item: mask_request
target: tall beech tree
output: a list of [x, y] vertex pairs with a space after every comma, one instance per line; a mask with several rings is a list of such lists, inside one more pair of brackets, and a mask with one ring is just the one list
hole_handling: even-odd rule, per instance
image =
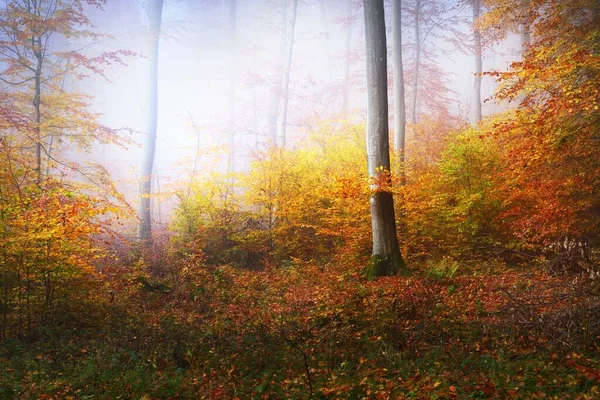
[[482, 117], [481, 87], [483, 58], [482, 53], [482, 39], [480, 29], [478, 25], [481, 12], [481, 0], [472, 0], [473, 22], [473, 34], [475, 65], [474, 88], [473, 96], [474, 106], [474, 115], [475, 123], [481, 122]]
[[[236, 78], [237, 46], [237, 0], [230, 0], [229, 3], [229, 38], [230, 44], [229, 54], [230, 58], [229, 62], [229, 74], [227, 116], [227, 123], [229, 155], [229, 161], [228, 170], [233, 173], [235, 173], [235, 132], [235, 117], [236, 95]], [[233, 180], [230, 176], [230, 185], [233, 185]]]
[[473, 57], [474, 72], [473, 73], [473, 89], [471, 97], [472, 105], [471, 116], [470, 120], [476, 125], [482, 121], [483, 111], [482, 97], [483, 55], [484, 49], [491, 45], [495, 41], [499, 38], [498, 33], [482, 28], [487, 12], [487, 6], [489, 3], [482, 0], [465, 0], [460, 4], [471, 11], [470, 35], [455, 30], [450, 41], [458, 50]]
[[399, 155], [401, 164], [405, 159], [405, 137], [406, 121], [405, 98], [404, 76], [403, 69], [402, 46], [402, 20], [401, 22], [402, 11], [401, 0], [392, 0], [392, 30], [393, 52], [393, 60], [392, 64], [393, 68], [394, 90], [394, 150]]
[[421, 30], [420, 26], [421, 20], [421, 0], [416, 0], [414, 12], [415, 34], [414, 43], [415, 41], [415, 62], [413, 82], [413, 91], [412, 104], [411, 121], [413, 125], [417, 123], [417, 112], [418, 88], [421, 57], [422, 44], [421, 39]]
[[288, 20], [286, 13], [286, 26], [287, 44], [286, 55], [287, 57], [282, 90], [283, 98], [282, 122], [281, 126], [282, 134], [282, 146], [285, 146], [286, 140], [288, 112], [289, 94], [290, 78], [292, 65], [294, 46], [295, 29], [297, 12], [298, 0], [292, 0], [291, 16]]
[[364, 12], [366, 47], [367, 81], [367, 142], [368, 170], [371, 181], [371, 196], [370, 201], [373, 244], [372, 260], [366, 278], [371, 279], [378, 276], [386, 276], [409, 273], [400, 251], [397, 237], [393, 197], [391, 191], [390, 156], [389, 145], [387, 86], [387, 51], [385, 21], [383, 0], [364, 0]]
[[281, 98], [281, 90], [284, 80], [284, 75], [282, 71], [284, 67], [285, 60], [284, 59], [287, 49], [287, 0], [282, 0], [279, 12], [281, 17], [281, 22], [278, 29], [280, 35], [279, 54], [280, 52], [275, 68], [275, 72], [271, 91], [268, 115], [268, 130], [269, 142], [271, 147], [277, 147], [278, 143], [278, 123]]
[[150, 243], [152, 240], [152, 218], [151, 201], [150, 197], [152, 194], [152, 176], [156, 147], [158, 112], [158, 63], [161, 25], [163, 4], [163, 0], [149, 0], [148, 9], [149, 33], [149, 48], [148, 66], [149, 70], [148, 81], [148, 103], [146, 112], [147, 123], [146, 127], [147, 131], [147, 137], [144, 152], [144, 157], [142, 166], [141, 185], [141, 196], [140, 219], [139, 236], [142, 241]]
[[281, 36], [279, 55], [279, 59], [277, 63], [274, 84], [272, 89], [268, 115], [268, 133], [270, 145], [275, 148], [279, 143], [278, 136], [281, 136], [281, 144], [285, 147], [288, 111], [290, 75], [292, 65], [294, 46], [294, 42], [297, 8], [298, 4], [298, 0], [281, 0], [281, 22], [278, 30]]

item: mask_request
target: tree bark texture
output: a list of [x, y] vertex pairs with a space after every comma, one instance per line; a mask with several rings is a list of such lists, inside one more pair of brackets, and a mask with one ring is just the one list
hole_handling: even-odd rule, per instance
[[377, 276], [387, 276], [408, 272], [399, 250], [396, 228], [393, 198], [389, 179], [390, 167], [388, 120], [386, 35], [383, 0], [364, 0], [364, 9], [366, 44], [367, 80], [367, 137], [368, 169], [369, 175], [372, 180], [371, 188], [373, 192], [370, 200], [373, 242], [372, 262], [367, 273], [367, 278], [371, 279]]
[[405, 92], [403, 72], [402, 45], [402, 37], [401, 30], [402, 26], [401, 17], [401, 0], [392, 0], [392, 29], [393, 51], [393, 59], [392, 64], [393, 68], [394, 86], [394, 150], [399, 155], [401, 164], [405, 161], [405, 136], [406, 120], [405, 97]]

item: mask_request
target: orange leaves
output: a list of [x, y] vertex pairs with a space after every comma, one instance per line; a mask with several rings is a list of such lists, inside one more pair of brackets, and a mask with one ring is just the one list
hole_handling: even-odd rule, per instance
[[378, 193], [387, 192], [387, 193], [392, 192], [392, 175], [390, 171], [386, 169], [382, 166], [376, 167], [375, 174], [377, 175], [370, 177], [370, 191], [372, 196]]
[[[103, 0], [77, 0], [70, 2], [40, 2], [34, 7], [27, 1], [16, 0], [7, 2], [0, 12], [0, 58], [2, 81], [0, 116], [2, 135], [0, 142], [0, 249], [3, 255], [2, 264], [6, 297], [4, 302], [11, 306], [4, 309], [4, 334], [10, 335], [16, 332], [23, 336], [33, 333], [31, 320], [42, 320], [54, 310], [58, 298], [65, 300], [81, 291], [86, 291], [87, 280], [94, 272], [92, 264], [100, 254], [93, 237], [108, 233], [111, 216], [125, 215], [122, 201], [104, 168], [90, 164], [83, 167], [65, 155], [76, 148], [87, 150], [96, 142], [120, 144], [126, 142], [118, 131], [102, 126], [98, 121], [99, 115], [89, 111], [90, 96], [66, 90], [65, 82], [85, 78], [84, 67], [93, 72], [100, 72], [99, 65], [122, 61], [119, 57], [130, 53], [110, 53], [90, 58], [77, 51], [61, 51], [55, 43], [50, 47], [51, 37], [58, 36], [69, 38], [94, 38], [99, 36], [86, 30], [91, 23], [83, 11], [85, 4], [100, 5]], [[26, 331], [22, 322], [25, 317], [28, 321]], [[114, 203], [106, 198], [117, 198]]]
[[354, 179], [341, 177], [336, 180], [335, 185], [332, 191], [332, 195], [336, 198], [341, 199], [354, 199], [361, 198], [364, 194], [364, 189], [361, 184], [361, 182]]
[[529, 244], [546, 244], [564, 235], [596, 235], [600, 227], [597, 222], [598, 199], [590, 195], [589, 188], [600, 186], [600, 165], [597, 160], [597, 114], [595, 108], [599, 102], [598, 87], [600, 83], [600, 59], [597, 55], [599, 28], [594, 16], [597, 5], [590, 0], [572, 0], [566, 1], [545, 0], [538, 2], [529, 2], [526, 11], [518, 7], [523, 2], [490, 2], [491, 10], [487, 19], [493, 23], [516, 16], [507, 7], [522, 11], [520, 24], [533, 33], [531, 44], [523, 52], [523, 59], [512, 64], [511, 69], [504, 73], [489, 73], [498, 77], [501, 86], [495, 97], [502, 100], [518, 99], [520, 103], [518, 109], [497, 118], [495, 122], [494, 135], [503, 150], [504, 159], [495, 179], [495, 184], [504, 209], [500, 217], [510, 234]]
[[[55, 306], [56, 297], [67, 299], [72, 296], [78, 297], [80, 291], [90, 292], [87, 286], [95, 274], [94, 264], [103, 253], [93, 238], [110, 232], [110, 213], [117, 217], [124, 214], [116, 205], [102, 198], [82, 193], [87, 187], [73, 184], [67, 185], [62, 182], [48, 178], [38, 184], [29, 176], [10, 175], [0, 181], [0, 225], [1, 229], [0, 252], [3, 256], [0, 261], [5, 279], [3, 283], [7, 289], [7, 301], [11, 301], [11, 310], [5, 310], [5, 334], [10, 335], [20, 331], [24, 334], [34, 334], [31, 330], [25, 332], [23, 325], [24, 312], [23, 302], [28, 301], [27, 318], [46, 318], [39, 316], [51, 311]], [[4, 151], [0, 152], [0, 168], [4, 171], [26, 169], [19, 161], [11, 157], [9, 152], [11, 143], [5, 143]], [[26, 329], [36, 329], [28, 324]]]

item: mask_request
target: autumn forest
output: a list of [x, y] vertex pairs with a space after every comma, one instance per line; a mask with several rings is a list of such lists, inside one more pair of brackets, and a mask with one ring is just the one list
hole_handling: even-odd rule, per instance
[[600, 0], [1, 0], [0, 5], [0, 399], [600, 399]]

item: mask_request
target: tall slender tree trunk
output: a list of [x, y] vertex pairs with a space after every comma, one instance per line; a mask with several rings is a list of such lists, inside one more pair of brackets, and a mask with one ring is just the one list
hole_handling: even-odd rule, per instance
[[280, 49], [281, 57], [278, 67], [276, 84], [273, 89], [269, 109], [268, 122], [269, 140], [272, 147], [278, 146], [278, 122], [279, 118], [280, 102], [282, 94], [282, 87], [284, 83], [284, 73], [280, 71], [283, 70], [285, 61], [285, 56], [287, 49], [287, 41], [288, 37], [287, 32], [287, 24], [288, 20], [287, 16], [288, 4], [288, 0], [282, 0], [281, 17], [282, 15], [281, 26], [282, 31], [281, 38], [281, 45]]
[[147, 128], [147, 138], [145, 146], [145, 153], [142, 167], [141, 186], [141, 195], [140, 224], [139, 235], [141, 240], [147, 243], [151, 243], [152, 239], [152, 217], [150, 197], [152, 193], [152, 176], [156, 147], [158, 112], [158, 67], [160, 36], [163, 4], [163, 0], [150, 0], [148, 12], [150, 43], [148, 87]]
[[420, 27], [421, 19], [421, 0], [417, 0], [415, 4], [415, 76], [413, 82], [412, 112], [411, 121], [413, 125], [417, 123], [417, 101], [419, 93], [419, 70], [421, 66], [421, 25]]
[[342, 102], [342, 112], [347, 112], [348, 108], [350, 87], [350, 58], [352, 38], [352, 0], [347, 0], [347, 9], [346, 11], [348, 24], [346, 33], [345, 48], [345, 52], [346, 58], [344, 66], [344, 82]]
[[474, 88], [474, 101], [475, 123], [480, 123], [482, 119], [481, 85], [482, 77], [482, 47], [481, 32], [477, 25], [481, 12], [481, 0], [472, 0], [473, 16], [473, 31], [474, 45], [475, 65]]
[[405, 138], [406, 120], [405, 97], [405, 92], [403, 70], [402, 47], [402, 35], [401, 31], [402, 27], [401, 14], [401, 0], [392, 0], [392, 29], [393, 51], [393, 60], [392, 64], [393, 68], [394, 86], [394, 150], [399, 156], [401, 166], [403, 166], [405, 159]]
[[277, 124], [279, 112], [280, 94], [278, 89], [279, 85], [272, 91], [271, 98], [269, 107], [268, 124], [269, 140], [270, 146], [275, 147], [278, 145]]
[[283, 93], [282, 127], [282, 146], [285, 147], [286, 141], [286, 137], [288, 113], [289, 93], [289, 88], [294, 46], [295, 27], [297, 10], [298, 0], [293, 0], [291, 20], [289, 23], [289, 34], [287, 54], [287, 60], [284, 78]]
[[411, 119], [412, 125], [416, 124], [418, 120], [417, 115], [418, 89], [419, 76], [420, 64], [421, 46], [420, 33], [420, 16], [421, 0], [416, 0], [415, 7], [415, 68], [413, 84], [412, 114]]
[[331, 83], [333, 79], [333, 74], [331, 56], [330, 36], [328, 20], [327, 7], [327, 0], [320, 0], [319, 3], [321, 21], [324, 37], [323, 46], [324, 44], [324, 52], [327, 71], [328, 83]]
[[42, 178], [42, 146], [41, 125], [41, 87], [43, 63], [42, 40], [40, 36], [33, 36], [32, 38], [33, 52], [36, 59], [36, 65], [34, 75], [34, 97], [32, 102], [34, 109], [34, 120], [35, 124], [34, 128], [36, 144], [35, 145], [36, 167], [35, 166], [37, 184], [40, 185]]
[[520, 31], [521, 45], [521, 52], [522, 58], [525, 53], [531, 42], [530, 17], [530, 12], [531, 0], [524, 0], [522, 4]]
[[[521, 59], [524, 60], [531, 41], [531, 32], [530, 28], [531, 20], [530, 10], [531, 4], [531, 0], [523, 0], [521, 4], [521, 10], [519, 30], [520, 30], [521, 49]], [[521, 93], [517, 98], [518, 104], [524, 101], [526, 97], [525, 93]]]
[[[235, 173], [235, 109], [236, 94], [235, 87], [236, 82], [237, 46], [237, 0], [230, 0], [229, 5], [229, 23], [230, 45], [230, 64], [229, 62], [230, 72], [228, 94], [228, 107], [227, 128], [229, 136], [229, 160], [228, 169], [230, 173]], [[229, 183], [231, 187], [233, 191], [233, 178], [231, 174], [229, 174]]]
[[401, 255], [398, 243], [396, 228], [393, 197], [391, 191], [389, 137], [388, 124], [387, 77], [387, 53], [384, 9], [383, 0], [364, 0], [364, 12], [366, 47], [367, 77], [367, 139], [368, 171], [373, 183], [371, 185], [372, 194], [370, 200], [373, 242], [372, 262], [367, 273], [367, 278], [371, 279], [377, 276], [386, 276], [409, 272]]
[[[159, 168], [155, 167], [153, 175], [152, 176], [153, 181], [154, 179], [154, 184], [152, 185], [154, 194], [155, 193], [160, 194], [161, 192], [160, 179]], [[157, 220], [159, 227], [162, 226], [162, 208], [160, 199], [159, 198], [156, 202], [157, 210]], [[156, 200], [152, 198], [153, 202]], [[154, 205], [153, 204], [152, 209], [154, 209]]]

